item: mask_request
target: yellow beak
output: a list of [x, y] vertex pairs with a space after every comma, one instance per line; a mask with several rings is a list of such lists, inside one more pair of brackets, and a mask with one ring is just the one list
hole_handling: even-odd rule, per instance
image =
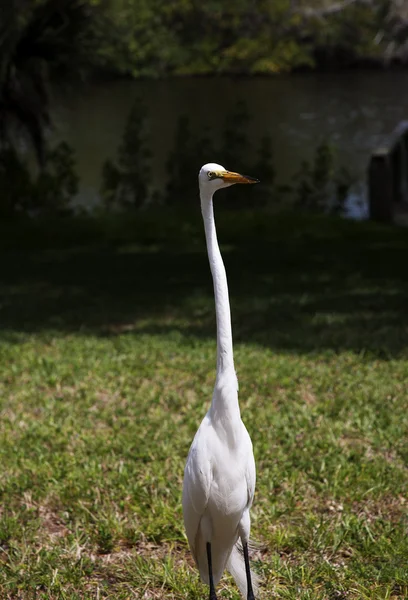
[[225, 182], [233, 184], [239, 183], [242, 184], [252, 184], [259, 183], [259, 180], [255, 178], [240, 174], [235, 172], [226, 171], [222, 171], [217, 173], [218, 177], [222, 178]]

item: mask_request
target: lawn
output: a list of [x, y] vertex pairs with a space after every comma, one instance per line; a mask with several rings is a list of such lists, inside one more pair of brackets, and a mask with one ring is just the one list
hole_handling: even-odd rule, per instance
[[[206, 599], [208, 590], [200, 583], [187, 546], [182, 524], [181, 491], [184, 462], [193, 436], [210, 402], [215, 372], [215, 326], [212, 287], [200, 217], [167, 214], [161, 219], [147, 213], [136, 218], [39, 224], [34, 226], [2, 226], [0, 264], [0, 597], [6, 599]], [[242, 415], [253, 441], [258, 477], [253, 511], [253, 534], [260, 544], [253, 558], [255, 568], [263, 577], [262, 599], [312, 600], [406, 599], [408, 595], [408, 230], [322, 217], [225, 212], [218, 215], [218, 229], [229, 280], [236, 360]], [[219, 589], [220, 598], [235, 600], [240, 596], [227, 576]]]

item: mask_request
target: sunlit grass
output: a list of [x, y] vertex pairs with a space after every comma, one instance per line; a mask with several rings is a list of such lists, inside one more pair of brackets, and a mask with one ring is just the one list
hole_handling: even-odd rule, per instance
[[[215, 345], [212, 287], [202, 241], [194, 222], [179, 226], [191, 234], [178, 241], [170, 235], [147, 247], [130, 238], [101, 246], [96, 236], [89, 247], [72, 247], [72, 240], [58, 250], [8, 246], [1, 259], [3, 278], [0, 344], [1, 443], [0, 448], [0, 598], [113, 598], [180, 599], [206, 598], [207, 590], [199, 581], [184, 537], [180, 499], [184, 463], [191, 439], [210, 401], [214, 379]], [[262, 216], [259, 222], [221, 215], [219, 236], [226, 241], [225, 256], [230, 282], [242, 416], [252, 437], [259, 475], [253, 513], [253, 535], [262, 545], [254, 557], [255, 567], [263, 576], [263, 597], [294, 600], [403, 599], [407, 597], [408, 382], [407, 317], [408, 279], [404, 269], [408, 240], [405, 231], [328, 220]], [[238, 600], [235, 586], [227, 577], [220, 588], [220, 598]]]

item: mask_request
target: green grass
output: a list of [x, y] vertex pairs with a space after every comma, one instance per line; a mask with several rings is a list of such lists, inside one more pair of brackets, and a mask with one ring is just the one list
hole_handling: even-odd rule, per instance
[[[149, 215], [123, 221], [72, 222], [2, 228], [0, 335], [0, 597], [18, 599], [191, 599], [208, 597], [192, 564], [183, 529], [180, 499], [184, 462], [193, 436], [210, 401], [215, 372], [215, 330], [212, 288], [199, 216], [181, 219], [170, 214], [160, 221]], [[318, 217], [223, 213], [217, 219], [229, 280], [242, 416], [253, 439], [258, 478], [253, 514], [253, 535], [262, 543], [253, 560], [263, 579], [262, 597], [293, 600], [404, 599], [408, 597], [408, 384], [408, 231]], [[239, 594], [226, 576], [220, 589], [220, 598], [237, 600]]]

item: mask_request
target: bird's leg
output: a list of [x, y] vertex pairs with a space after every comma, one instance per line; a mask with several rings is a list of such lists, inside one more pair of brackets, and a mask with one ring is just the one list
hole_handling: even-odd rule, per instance
[[207, 557], [209, 573], [209, 579], [210, 593], [209, 600], [217, 600], [214, 583], [213, 578], [212, 567], [211, 548], [211, 544], [207, 541], [206, 547], [207, 553]]
[[249, 560], [248, 549], [248, 544], [244, 542], [243, 547], [244, 557], [246, 574], [247, 582], [247, 600], [255, 600], [255, 598], [252, 586], [251, 575]]

